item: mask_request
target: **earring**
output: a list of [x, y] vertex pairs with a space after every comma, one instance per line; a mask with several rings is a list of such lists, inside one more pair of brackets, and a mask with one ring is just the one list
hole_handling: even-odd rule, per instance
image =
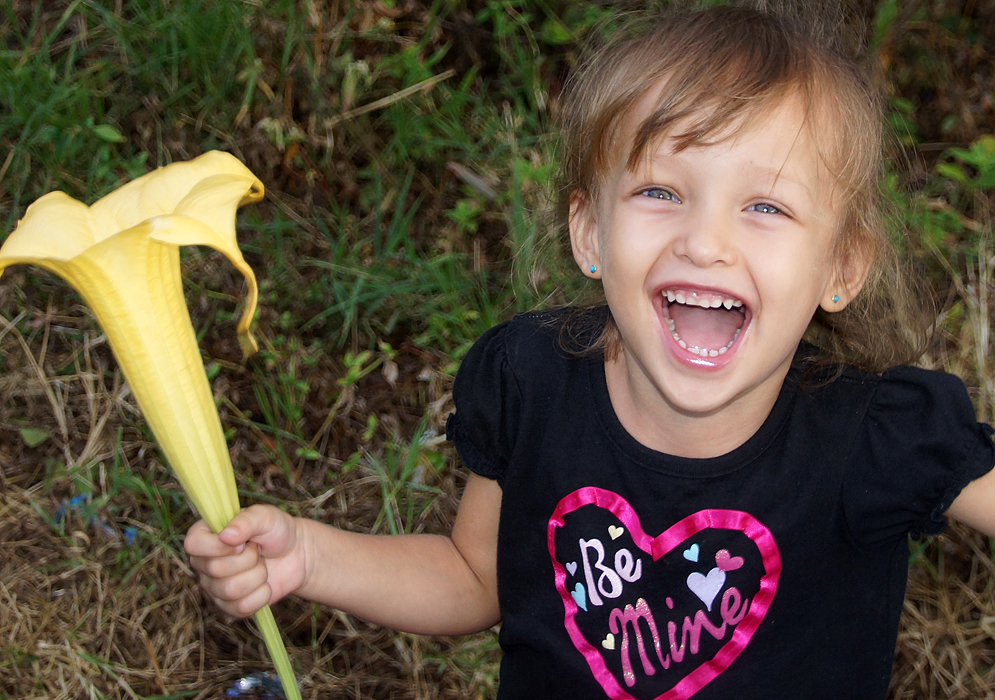
[[597, 270], [597, 269], [596, 265], [592, 264], [590, 267], [590, 271], [592, 274], [596, 272]]
[[838, 303], [840, 299], [839, 295], [834, 295], [832, 298], [832, 302], [834, 303]]

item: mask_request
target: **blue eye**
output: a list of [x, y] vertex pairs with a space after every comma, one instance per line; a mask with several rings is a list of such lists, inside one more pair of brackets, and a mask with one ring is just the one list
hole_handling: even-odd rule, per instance
[[640, 195], [655, 199], [680, 203], [680, 199], [672, 191], [662, 188], [649, 188], [639, 192]]
[[759, 203], [747, 207], [747, 211], [754, 211], [766, 214], [779, 214], [783, 213], [779, 208], [767, 203]]

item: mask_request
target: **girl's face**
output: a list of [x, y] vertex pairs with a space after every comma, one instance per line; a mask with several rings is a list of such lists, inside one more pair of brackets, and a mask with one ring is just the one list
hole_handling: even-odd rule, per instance
[[622, 339], [622, 353], [605, 367], [612, 401], [623, 424], [641, 443], [683, 456], [711, 456], [727, 452], [747, 440], [766, 418], [777, 396], [797, 346], [818, 306], [837, 312], [859, 291], [863, 270], [847, 276], [858, 281], [842, 287], [831, 253], [839, 218], [832, 183], [807, 128], [799, 100], [789, 99], [755, 124], [717, 144], [673, 151], [671, 139], [660, 140], [634, 172], [624, 168], [624, 155], [606, 181], [597, 202], [573, 201], [570, 233], [576, 260], [586, 275], [599, 277]]

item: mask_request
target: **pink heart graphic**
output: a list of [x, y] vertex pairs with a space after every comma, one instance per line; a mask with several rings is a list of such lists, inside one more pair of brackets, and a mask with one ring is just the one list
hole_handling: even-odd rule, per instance
[[715, 556], [716, 566], [724, 572], [729, 572], [737, 570], [744, 565], [744, 558], [737, 556], [732, 558], [728, 550], [722, 549], [717, 552]]
[[[613, 492], [594, 487], [586, 487], [573, 492], [560, 501], [549, 520], [547, 531], [548, 547], [553, 566], [555, 585], [562, 599], [565, 612], [564, 625], [574, 645], [585, 658], [593, 674], [608, 696], [614, 700], [637, 700], [619, 682], [602, 657], [600, 636], [593, 645], [583, 634], [576, 619], [580, 609], [566, 586], [568, 572], [556, 557], [555, 542], [556, 531], [565, 525], [565, 516], [585, 506], [592, 505], [607, 511], [619, 520], [631, 537], [635, 546], [656, 561], [703, 531], [710, 529], [735, 531], [743, 534], [755, 544], [761, 555], [764, 573], [759, 580], [759, 588], [742, 620], [735, 626], [730, 637], [711, 658], [700, 664], [668, 690], [656, 696], [653, 700], [686, 700], [725, 671], [749, 643], [766, 614], [775, 595], [781, 570], [780, 555], [772, 534], [760, 521], [745, 512], [713, 509], [699, 511], [684, 518], [655, 537], [646, 534], [635, 511], [623, 497]], [[726, 549], [722, 561], [729, 569], [718, 568], [714, 577], [741, 568], [744, 563], [742, 557], [731, 557]]]

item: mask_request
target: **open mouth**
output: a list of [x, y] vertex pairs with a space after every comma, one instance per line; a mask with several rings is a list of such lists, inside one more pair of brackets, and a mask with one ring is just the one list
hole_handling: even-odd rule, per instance
[[717, 293], [676, 289], [662, 290], [663, 301], [662, 306], [663, 318], [678, 345], [689, 352], [704, 357], [717, 357], [724, 354], [733, 346], [745, 327], [747, 319], [747, 309], [741, 300]]

